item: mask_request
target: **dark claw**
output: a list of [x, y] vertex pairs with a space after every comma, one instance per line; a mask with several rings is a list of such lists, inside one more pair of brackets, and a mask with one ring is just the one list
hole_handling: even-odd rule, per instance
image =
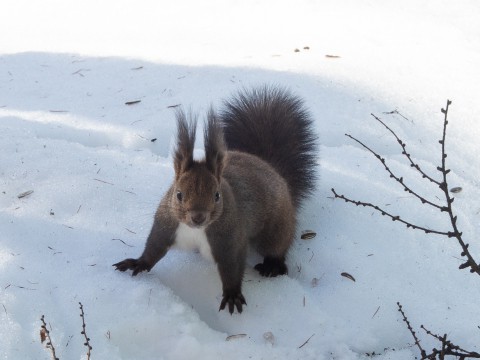
[[247, 305], [244, 296], [239, 292], [227, 291], [229, 292], [224, 292], [223, 298], [220, 305], [219, 310], [220, 311], [224, 309], [228, 303], [228, 310], [232, 315], [236, 307], [238, 313], [242, 313], [243, 309], [242, 305]]
[[279, 275], [284, 275], [288, 274], [288, 269], [283, 259], [265, 257], [263, 263], [258, 264], [253, 268], [259, 272], [261, 276], [268, 277], [275, 277]]
[[116, 270], [122, 271], [123, 272], [127, 270], [132, 270], [132, 276], [136, 276], [139, 272], [148, 271], [150, 271], [150, 266], [143, 260], [139, 258], [140, 259], [135, 259], [129, 258], [117, 263], [112, 265], [116, 267]]

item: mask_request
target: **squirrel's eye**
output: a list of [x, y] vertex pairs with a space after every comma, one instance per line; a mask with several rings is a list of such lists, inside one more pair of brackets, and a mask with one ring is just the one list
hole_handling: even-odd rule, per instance
[[217, 192], [215, 194], [215, 202], [218, 202], [220, 199], [220, 194], [221, 193]]
[[181, 191], [177, 191], [177, 194], [176, 195], [178, 200], [181, 201], [183, 200], [183, 195]]

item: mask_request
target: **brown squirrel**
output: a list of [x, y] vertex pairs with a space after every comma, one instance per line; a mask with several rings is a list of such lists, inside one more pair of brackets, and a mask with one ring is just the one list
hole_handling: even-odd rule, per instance
[[120, 271], [132, 270], [134, 276], [143, 271], [150, 271], [173, 245], [185, 248], [196, 247], [206, 257], [212, 258], [217, 264], [223, 287], [223, 297], [219, 310], [223, 310], [228, 304], [228, 311], [232, 314], [235, 309], [240, 313], [246, 302], [241, 290], [247, 252], [249, 245], [256, 249], [265, 259], [254, 267], [261, 275], [267, 277], [287, 274], [286, 255], [293, 240], [296, 228], [296, 214], [303, 199], [313, 191], [316, 178], [317, 138], [312, 129], [312, 121], [301, 100], [282, 88], [265, 86], [251, 90], [243, 90], [230, 100], [225, 101], [223, 110], [217, 115], [213, 109], [208, 112], [204, 133], [205, 159], [201, 161], [193, 160], [196, 126], [196, 119], [180, 110], [176, 112], [177, 128], [177, 143], [174, 153], [175, 180], [161, 201], [154, 218], [154, 222], [143, 253], [138, 259], [126, 259], [113, 265]]

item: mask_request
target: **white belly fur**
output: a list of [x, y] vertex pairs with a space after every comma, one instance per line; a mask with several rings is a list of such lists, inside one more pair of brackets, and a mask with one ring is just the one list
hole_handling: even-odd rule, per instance
[[213, 258], [210, 246], [207, 239], [206, 234], [204, 229], [191, 228], [187, 225], [183, 223], [180, 223], [176, 231], [176, 236], [174, 246], [184, 250], [199, 250], [202, 256], [207, 259], [213, 261]]

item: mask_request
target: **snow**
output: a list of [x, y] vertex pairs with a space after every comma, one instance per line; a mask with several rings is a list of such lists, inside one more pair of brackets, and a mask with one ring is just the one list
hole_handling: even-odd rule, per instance
[[[480, 261], [479, 229], [480, 161], [478, 157], [479, 118], [480, 6], [476, 1], [308, 1], [191, 1], [46, 1], [4, 0], [0, 17], [0, 262], [0, 359], [51, 359], [51, 354], [40, 342], [40, 317], [44, 314], [60, 359], [86, 359], [78, 303], [82, 302], [94, 359], [361, 359], [374, 352], [378, 359], [410, 359], [420, 356], [395, 304], [400, 301], [427, 351], [439, 344], [420, 330], [421, 324], [468, 350], [480, 352], [478, 276], [459, 270], [461, 250], [455, 240], [413, 231], [370, 210], [332, 199], [331, 188], [352, 198], [375, 203], [419, 225], [450, 231], [446, 215], [422, 205], [390, 178], [378, 160], [344, 134], [351, 134], [384, 156], [390, 167], [422, 195], [439, 203], [440, 191], [413, 172], [394, 139], [370, 114], [380, 116], [407, 144], [408, 150], [426, 171], [438, 178], [443, 115], [439, 110], [451, 99], [447, 140], [449, 187], [462, 186], [453, 206], [461, 229], [474, 257]], [[298, 230], [314, 230], [318, 235], [313, 240], [296, 240], [288, 256], [289, 276], [272, 279], [261, 278], [252, 268], [259, 256], [251, 253], [242, 289], [248, 304], [241, 315], [218, 311], [222, 286], [214, 264], [193, 253], [172, 250], [148, 273], [135, 277], [114, 271], [112, 264], [127, 257], [140, 256], [158, 203], [174, 177], [170, 153], [174, 128], [173, 106], [180, 104], [201, 113], [240, 88], [266, 83], [286, 86], [304, 99], [316, 121], [321, 143], [319, 188], [301, 211]], [[355, 282], [339, 274], [344, 272], [353, 275]], [[16, 196], [30, 190], [34, 192], [22, 198]], [[404, 116], [384, 113], [397, 110]], [[130, 106], [125, 102], [142, 100]]]

